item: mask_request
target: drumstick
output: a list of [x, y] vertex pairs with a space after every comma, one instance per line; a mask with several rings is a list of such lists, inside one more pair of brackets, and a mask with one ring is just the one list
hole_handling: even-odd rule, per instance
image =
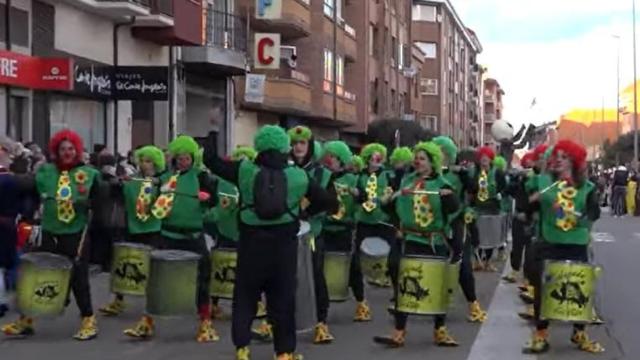
[[235, 198], [233, 199], [237, 199], [238, 197], [238, 195], [225, 193], [223, 192], [219, 192], [220, 195]]
[[420, 190], [416, 190], [411, 192], [414, 194], [419, 195], [440, 195], [440, 192], [438, 191], [430, 191]]
[[552, 188], [557, 185], [562, 181], [559, 180], [557, 181], [543, 189], [543, 190], [540, 191], [540, 194], [543, 194], [548, 191]]
[[88, 210], [87, 222], [85, 226], [81, 235], [81, 238], [78, 247], [76, 257], [76, 262], [80, 261], [81, 259], [86, 239], [87, 232], [92, 219], [93, 214], [93, 210]]

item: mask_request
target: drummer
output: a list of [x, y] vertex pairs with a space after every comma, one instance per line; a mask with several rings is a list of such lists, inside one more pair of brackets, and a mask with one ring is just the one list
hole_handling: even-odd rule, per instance
[[[197, 342], [210, 342], [217, 341], [219, 337], [213, 326], [210, 316], [209, 283], [211, 268], [209, 253], [203, 233], [203, 226], [204, 210], [214, 204], [216, 186], [215, 181], [209, 174], [201, 169], [201, 155], [199, 147], [195, 140], [188, 136], [180, 135], [169, 144], [169, 151], [175, 163], [174, 172], [165, 172], [160, 179], [160, 192], [151, 208], [151, 214], [162, 221], [161, 230], [161, 244], [158, 248], [189, 251], [200, 255], [198, 267], [197, 288], [197, 310], [199, 317], [199, 325], [196, 337]], [[125, 335], [136, 338], [147, 338], [154, 335], [154, 323], [152, 317], [147, 314], [134, 327], [124, 330]]]
[[348, 172], [357, 176], [361, 173], [364, 168], [364, 163], [361, 157], [359, 156], [354, 154], [351, 159], [351, 160], [346, 166], [345, 170]]
[[[40, 194], [43, 209], [42, 220], [42, 243], [37, 250], [66, 256], [73, 262], [71, 288], [82, 318], [80, 329], [74, 336], [77, 341], [90, 340], [98, 336], [97, 322], [94, 315], [91, 300], [88, 262], [86, 258], [88, 248], [85, 244], [86, 228], [92, 206], [99, 202], [96, 198], [98, 188], [97, 171], [82, 162], [83, 142], [78, 134], [70, 130], [62, 130], [54, 135], [49, 142], [49, 149], [53, 162], [40, 167], [36, 175], [36, 190]], [[21, 315], [18, 320], [2, 327], [4, 333], [11, 336], [25, 336], [34, 334], [34, 326], [32, 318]]]
[[[461, 223], [459, 215], [460, 203], [450, 184], [441, 175], [442, 153], [438, 145], [432, 142], [423, 142], [416, 145], [414, 149], [415, 158], [414, 165], [415, 172], [408, 174], [402, 179], [401, 190], [394, 195], [396, 212], [400, 218], [404, 240], [404, 255], [412, 255], [433, 256], [447, 258], [453, 263], [459, 262], [462, 255]], [[390, 336], [382, 336], [373, 338], [375, 342], [394, 348], [404, 346], [408, 314], [394, 311], [395, 327]], [[434, 334], [434, 340], [437, 346], [451, 347], [459, 345], [450, 334], [445, 325], [445, 315], [437, 315], [435, 319]], [[446, 236], [447, 226], [448, 221], [452, 221], [451, 226], [455, 228], [451, 238]], [[417, 192], [432, 191], [436, 195], [429, 195]], [[420, 206], [414, 205], [420, 202]]]
[[[237, 274], [234, 290], [232, 334], [237, 360], [250, 360], [251, 323], [256, 312], [256, 302], [262, 290], [266, 292], [269, 317], [274, 323], [274, 346], [277, 360], [293, 360], [296, 347], [295, 301], [299, 222], [297, 218], [303, 196], [311, 202], [307, 210], [310, 215], [326, 211], [334, 212], [338, 205], [334, 197], [308, 178], [307, 173], [298, 167], [288, 165], [288, 156], [291, 149], [289, 136], [280, 126], [266, 125], [258, 131], [254, 139], [254, 146], [258, 154], [254, 163], [247, 161], [226, 162], [219, 158], [214, 148], [206, 149], [205, 163], [213, 173], [239, 186], [241, 203], [238, 251]], [[272, 187], [259, 187], [263, 181], [272, 181]], [[283, 201], [289, 208], [284, 210], [279, 206]], [[275, 219], [260, 217], [258, 213], [269, 215]], [[282, 175], [285, 180], [276, 182]], [[271, 189], [278, 191], [265, 191]]]
[[[324, 271], [325, 245], [325, 238], [322, 233], [323, 226], [326, 214], [321, 213], [311, 217], [304, 213], [308, 205], [308, 201], [303, 198], [302, 211], [302, 219], [309, 221], [314, 241], [312, 257], [313, 265], [314, 286], [316, 302], [316, 313], [317, 323], [315, 327], [314, 344], [323, 344], [332, 342], [334, 338], [330, 332], [326, 322], [329, 306], [329, 296]], [[304, 126], [297, 126], [288, 130], [288, 134], [291, 141], [291, 157], [295, 164], [306, 172], [308, 177], [324, 189], [328, 188], [331, 172], [316, 160], [322, 155], [322, 147], [319, 142], [315, 141], [311, 130]]]
[[[545, 260], [566, 260], [589, 263], [588, 249], [591, 225], [601, 216], [596, 186], [586, 178], [586, 150], [580, 145], [570, 140], [561, 140], [552, 148], [552, 167], [550, 171], [551, 179], [539, 178], [536, 191], [530, 198], [531, 205], [540, 212], [540, 240], [535, 252], [533, 285], [535, 289], [535, 309], [536, 329], [531, 339], [522, 350], [526, 353], [543, 353], [549, 350], [548, 333], [549, 322], [540, 319], [540, 307], [542, 299], [541, 286]], [[571, 340], [582, 351], [593, 353], [603, 352], [604, 348], [597, 342], [589, 339], [584, 324], [574, 324]]]
[[[458, 149], [455, 143], [450, 137], [444, 136], [437, 136], [432, 141], [439, 146], [443, 154], [442, 167], [442, 176], [451, 186], [453, 191], [461, 205], [460, 212], [464, 212], [466, 207], [465, 202], [465, 186], [468, 185], [468, 172], [466, 168], [462, 166], [456, 165]], [[472, 265], [471, 261], [473, 253], [474, 245], [472, 244], [471, 237], [463, 235], [463, 252], [462, 261], [460, 265], [460, 271], [459, 282], [469, 306], [469, 314], [467, 318], [470, 322], [476, 322], [481, 323], [487, 320], [487, 313], [482, 308], [477, 298], [475, 286], [475, 278], [472, 269]], [[472, 226], [466, 224], [463, 226]]]
[[[165, 159], [162, 150], [149, 144], [137, 150], [134, 154], [139, 173], [135, 178], [125, 181], [121, 190], [124, 198], [125, 210], [127, 222], [128, 241], [157, 247], [160, 236], [161, 221], [153, 216], [150, 211], [159, 191], [159, 184], [158, 175], [165, 171]], [[115, 294], [115, 300], [98, 310], [105, 316], [117, 316], [126, 308], [123, 294]]]
[[[492, 162], [495, 157], [494, 151], [489, 146], [479, 147], [476, 153], [476, 169], [470, 181], [470, 186], [468, 190], [471, 200], [470, 204], [479, 216], [492, 215], [500, 215], [500, 205], [501, 193], [505, 186], [505, 182], [504, 173], [492, 166]], [[491, 258], [493, 253], [493, 249], [487, 249], [482, 252], [480, 260], [479, 269], [489, 271], [498, 271], [491, 263]], [[500, 234], [483, 234], [481, 231], [480, 236], [500, 236]], [[497, 244], [502, 239], [489, 239]]]
[[[510, 227], [510, 219], [512, 208], [512, 199], [509, 194], [504, 191], [502, 192], [500, 200], [500, 211], [503, 216], [503, 227], [501, 243], [498, 249], [498, 258], [501, 262], [506, 260], [506, 254], [505, 250], [506, 248], [507, 234]], [[505, 184], [505, 190], [510, 183], [510, 177], [507, 171], [508, 165], [506, 159], [500, 155], [496, 155], [491, 165], [498, 171], [500, 171], [504, 174]]]
[[358, 204], [356, 211], [356, 246], [352, 260], [355, 265], [352, 288], [358, 305], [355, 312], [354, 321], [363, 322], [371, 320], [371, 311], [365, 299], [360, 260], [361, 244], [366, 237], [379, 237], [391, 244], [396, 237], [395, 230], [390, 223], [390, 210], [388, 206], [394, 191], [392, 187], [393, 183], [393, 172], [387, 170], [383, 167], [387, 157], [387, 148], [379, 143], [372, 143], [365, 146], [361, 151], [361, 155], [366, 167], [358, 178], [357, 195], [356, 200]]

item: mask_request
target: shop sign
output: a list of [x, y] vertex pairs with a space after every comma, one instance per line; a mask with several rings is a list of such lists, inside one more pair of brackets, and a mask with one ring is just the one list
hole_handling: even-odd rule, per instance
[[257, 69], [278, 69], [280, 66], [280, 34], [268, 33], [256, 33], [255, 36], [254, 61], [254, 67]]
[[81, 95], [92, 97], [97, 97], [118, 100], [148, 100], [163, 101], [168, 99], [168, 67], [121, 66], [117, 67], [107, 66], [92, 66], [77, 66], [75, 72], [74, 92]]
[[45, 58], [33, 57], [13, 52], [0, 50], [0, 84], [2, 84], [33, 89], [46, 90], [70, 90], [72, 86], [71, 76], [72, 60], [63, 58]]
[[255, 0], [256, 4], [256, 19], [269, 19], [271, 20], [276, 19], [280, 19], [282, 14], [282, 0]]
[[249, 103], [263, 103], [264, 99], [264, 92], [266, 76], [263, 74], [246, 74], [245, 91], [245, 101]]

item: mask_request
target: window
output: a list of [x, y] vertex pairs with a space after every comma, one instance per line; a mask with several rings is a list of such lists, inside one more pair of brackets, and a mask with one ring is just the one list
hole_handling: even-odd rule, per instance
[[324, 14], [332, 18], [333, 18], [333, 12], [335, 0], [324, 0], [324, 6], [323, 8]]
[[398, 49], [398, 69], [401, 70], [405, 67], [406, 63], [405, 65], [404, 53], [405, 49], [403, 44], [399, 44]]
[[420, 81], [420, 93], [423, 95], [438, 95], [438, 80], [434, 79], [422, 78]]
[[374, 26], [370, 24], [369, 27], [369, 47], [368, 51], [370, 56], [373, 56], [374, 54], [375, 40], [375, 31]]
[[394, 112], [395, 112], [396, 108], [396, 94], [395, 90], [391, 89], [390, 93], [391, 101], [391, 111]]
[[397, 41], [396, 37], [392, 37], [391, 42], [391, 65], [394, 66], [395, 66], [397, 62], [395, 61], [398, 59], [397, 46]]
[[330, 50], [326, 49], [324, 51], [324, 78], [323, 87], [324, 91], [330, 92], [332, 91], [333, 73], [333, 54]]
[[425, 58], [433, 59], [437, 58], [437, 45], [436, 43], [428, 42], [415, 42], [415, 43], [425, 55]]
[[336, 62], [337, 70], [336, 68], [337, 76], [336, 82], [337, 88], [337, 95], [342, 96], [344, 93], [344, 58], [341, 56], [336, 56]]
[[426, 21], [435, 22], [437, 17], [437, 10], [435, 6], [425, 5], [413, 5], [412, 10], [412, 20], [422, 21]]
[[425, 128], [430, 130], [437, 131], [437, 120], [438, 120], [437, 116], [433, 115], [422, 115], [420, 118], [420, 125]]
[[372, 32], [372, 44], [371, 48], [372, 50], [372, 54], [375, 59], [378, 59], [380, 56], [380, 51], [379, 47], [380, 45], [379, 36], [379, 32], [377, 28], [373, 27], [372, 26], [373, 31]]

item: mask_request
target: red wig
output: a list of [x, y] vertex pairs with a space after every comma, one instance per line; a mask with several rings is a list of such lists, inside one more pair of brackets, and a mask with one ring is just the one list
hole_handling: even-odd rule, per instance
[[527, 152], [522, 158], [520, 162], [520, 163], [523, 168], [527, 168], [531, 167], [531, 164], [527, 164], [535, 161], [535, 156], [534, 152]]
[[572, 161], [574, 171], [583, 171], [586, 167], [586, 161], [587, 153], [584, 147], [568, 139], [564, 139], [557, 142], [553, 149], [552, 154], [555, 157], [559, 151], [562, 151], [570, 157]]
[[533, 151], [533, 161], [539, 161], [546, 151], [548, 147], [546, 144], [541, 144], [537, 146], [536, 147]]
[[478, 161], [484, 156], [486, 156], [490, 158], [492, 160], [494, 159], [495, 155], [494, 151], [489, 147], [488, 146], [485, 146], [481, 147], [477, 150], [476, 155]]
[[76, 151], [76, 162], [81, 162], [83, 154], [84, 149], [83, 142], [80, 136], [75, 132], [69, 129], [65, 129], [58, 132], [50, 139], [49, 145], [49, 149], [50, 155], [52, 159], [57, 160], [58, 154], [58, 149], [60, 145], [63, 141], [69, 141], [74, 147]]

